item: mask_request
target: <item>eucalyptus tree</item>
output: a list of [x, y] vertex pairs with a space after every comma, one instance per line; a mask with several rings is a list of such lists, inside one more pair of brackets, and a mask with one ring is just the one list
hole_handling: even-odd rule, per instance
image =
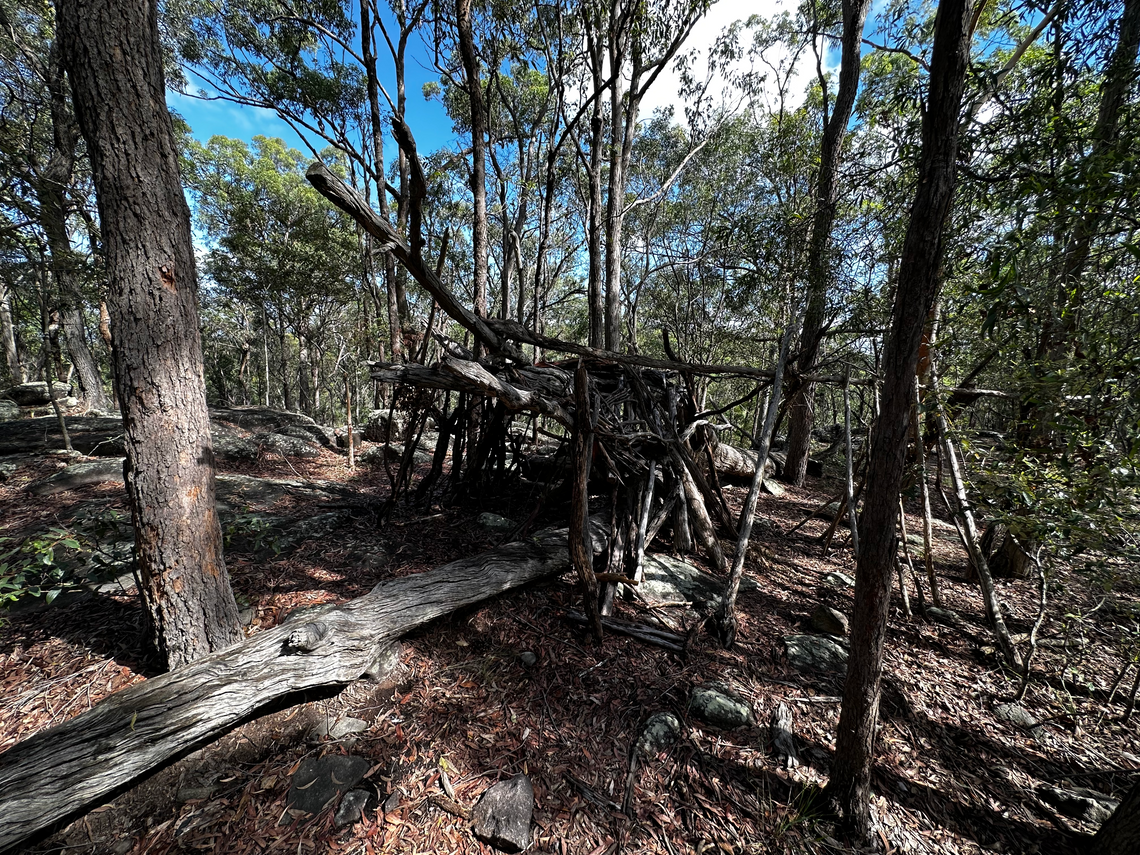
[[[823, 130], [810, 245], [807, 256], [808, 272], [808, 300], [801, 333], [796, 367], [801, 379], [799, 387], [790, 401], [787, 456], [782, 477], [794, 485], [802, 485], [806, 473], [814, 416], [815, 383], [808, 378], [815, 369], [825, 328], [828, 293], [832, 285], [832, 245], [831, 234], [840, 193], [839, 170], [844, 144], [856, 99], [861, 67], [861, 47], [864, 25], [872, 0], [843, 0], [841, 5], [842, 35], [842, 54], [835, 100], [829, 111], [829, 84], [822, 72], [822, 55], [817, 39], [813, 36], [812, 43], [819, 75]], [[826, 25], [817, 19], [816, 26]]]
[[55, 288], [45, 304], [49, 317], [42, 330], [52, 336], [61, 331], [84, 398], [94, 409], [109, 410], [100, 370], [89, 345], [83, 315], [83, 282], [89, 256], [74, 247], [72, 233], [78, 210], [88, 205], [87, 169], [65, 79], [50, 6], [28, 3], [5, 3], [0, 6], [0, 25], [6, 33], [0, 49], [0, 78], [8, 94], [0, 114], [0, 150], [7, 179], [0, 193], [0, 203], [11, 212], [10, 222], [22, 233], [21, 242], [48, 262]]
[[174, 668], [239, 641], [243, 635], [223, 556], [221, 531], [215, 507], [215, 476], [202, 370], [194, 255], [187, 204], [179, 178], [178, 155], [171, 119], [166, 109], [156, 2], [61, 1], [58, 6], [61, 53], [70, 78], [77, 118], [90, 151], [109, 272], [109, 303], [115, 337], [115, 370], [123, 416], [126, 452], [125, 480], [135, 528], [140, 591], [150, 619], [155, 644], [169, 667]]
[[[317, 414], [322, 381], [321, 356], [344, 307], [352, 305], [359, 273], [358, 238], [345, 215], [333, 208], [303, 177], [309, 159], [299, 150], [287, 148], [281, 140], [255, 136], [252, 149], [242, 141], [213, 136], [205, 146], [192, 140], [187, 142], [188, 184], [196, 200], [196, 215], [202, 230], [212, 244], [206, 256], [205, 270], [216, 287], [243, 306], [248, 322], [238, 327], [251, 334], [252, 318], [260, 319], [265, 337], [274, 329], [281, 398], [287, 410], [296, 405], [306, 413]], [[296, 342], [296, 363], [293, 359], [292, 341]]]

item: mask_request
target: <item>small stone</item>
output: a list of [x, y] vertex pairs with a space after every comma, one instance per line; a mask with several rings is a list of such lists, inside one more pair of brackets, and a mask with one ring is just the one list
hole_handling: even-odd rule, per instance
[[817, 631], [836, 636], [846, 636], [848, 632], [848, 617], [841, 612], [823, 604], [819, 604], [811, 615], [811, 627]]
[[305, 760], [295, 774], [287, 798], [287, 804], [290, 809], [313, 814], [319, 813], [345, 792], [353, 788], [364, 776], [370, 767], [369, 761], [360, 757], [328, 755], [317, 759], [310, 758]]
[[239, 611], [239, 619], [241, 626], [246, 627], [251, 626], [255, 615], [255, 612], [253, 608], [245, 608], [240, 610]]
[[330, 721], [326, 719], [321, 721], [312, 729], [312, 736], [316, 739], [327, 737], [333, 740], [339, 740], [354, 734], [368, 730], [368, 723], [360, 719], [346, 716]]
[[773, 478], [766, 478], [762, 483], [762, 490], [770, 495], [779, 498], [786, 494], [786, 488]]
[[126, 855], [134, 846], [134, 838], [130, 837], [125, 837], [114, 844], [111, 848], [112, 855]]
[[537, 663], [537, 655], [530, 651], [524, 651], [519, 654], [519, 660], [522, 665], [528, 669], [534, 667]]
[[1035, 739], [1040, 740], [1044, 735], [1044, 729], [1036, 719], [1026, 710], [1018, 704], [1008, 703], [1010, 704], [998, 704], [992, 709], [996, 718], [1010, 723], [1027, 731]]
[[696, 717], [707, 724], [726, 729], [733, 729], [751, 724], [754, 720], [751, 706], [731, 694], [727, 687], [719, 683], [693, 688], [690, 698], [689, 710]]
[[829, 572], [823, 577], [823, 582], [829, 586], [840, 589], [847, 588], [853, 588], [855, 584], [855, 580], [850, 576], [841, 572]]
[[965, 626], [965, 622], [958, 613], [952, 610], [939, 607], [929, 606], [927, 609], [927, 617], [937, 623], [957, 629], [961, 629]]
[[362, 813], [370, 808], [374, 808], [377, 800], [375, 794], [366, 790], [353, 790], [345, 794], [334, 816], [334, 827], [343, 828], [356, 823], [362, 819]]
[[383, 805], [383, 809], [384, 813], [390, 813], [399, 809], [402, 801], [402, 793], [397, 789], [386, 799]]
[[654, 756], [670, 747], [681, 736], [681, 724], [677, 717], [671, 712], [657, 712], [650, 716], [643, 729], [637, 744], [638, 751], [646, 756]]
[[841, 673], [845, 671], [849, 653], [839, 642], [827, 637], [800, 634], [787, 636], [784, 640], [789, 662], [794, 667], [802, 671], [809, 670], [830, 673]]
[[520, 852], [531, 845], [531, 820], [534, 803], [533, 787], [527, 775], [519, 775], [509, 780], [498, 782], [486, 790], [473, 809], [472, 825], [475, 836], [499, 850], [507, 852]]
[[514, 528], [516, 523], [508, 518], [489, 512], [484, 512], [479, 515], [477, 519], [478, 524], [486, 528], [499, 531], [506, 531]]

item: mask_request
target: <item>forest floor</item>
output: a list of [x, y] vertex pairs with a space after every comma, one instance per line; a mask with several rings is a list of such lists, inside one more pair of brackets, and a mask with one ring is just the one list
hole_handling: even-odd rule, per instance
[[[707, 635], [698, 636], [686, 658], [615, 635], [596, 645], [563, 615], [581, 604], [570, 574], [439, 620], [403, 639], [402, 668], [386, 684], [364, 682], [270, 712], [157, 773], [27, 851], [83, 853], [472, 853], [493, 851], [473, 838], [467, 822], [440, 806], [442, 768], [460, 805], [469, 807], [492, 782], [522, 772], [531, 776], [536, 796], [534, 851], [561, 853], [817, 853], [850, 851], [829, 837], [816, 789], [827, 779], [842, 691], [838, 678], [800, 673], [787, 663], [782, 637], [803, 631], [819, 602], [850, 611], [850, 592], [821, 584], [828, 571], [855, 573], [849, 546], [839, 541], [826, 556], [819, 538], [827, 521], [815, 520], [788, 534], [811, 511], [835, 497], [837, 481], [826, 476], [780, 497], [762, 496], [747, 571], [759, 588], [741, 593], [738, 645], [728, 652]], [[1024, 706], [1041, 724], [1034, 736], [993, 713], [1016, 692], [1017, 680], [996, 661], [978, 588], [966, 581], [966, 558], [944, 508], [936, 525], [935, 563], [944, 602], [966, 621], [960, 630], [902, 614], [896, 590], [888, 638], [872, 803], [885, 852], [1063, 854], [1095, 827], [1061, 817], [1038, 798], [1038, 786], [1086, 787], [1119, 797], [1140, 765], [1138, 725], [1120, 723], [1131, 675], [1111, 705], [1104, 703], [1128, 652], [1118, 616], [1136, 604], [1137, 591], [1117, 588], [1108, 599], [1085, 578], [1056, 567], [1044, 637], [1071, 642], [1040, 651]], [[534, 508], [535, 496], [518, 489], [459, 506], [399, 507], [383, 525], [364, 512], [331, 536], [278, 555], [264, 542], [257, 553], [228, 552], [227, 559], [239, 605], [252, 610], [249, 633], [275, 625], [296, 607], [360, 597], [382, 579], [426, 570], [497, 545], [497, 535], [475, 522], [483, 509], [520, 520]], [[88, 595], [37, 610], [0, 615], [0, 749], [88, 709], [105, 696], [158, 672], [143, 637], [143, 614], [133, 593]], [[332, 811], [297, 819], [285, 811], [291, 775], [304, 758], [339, 752], [365, 757], [384, 808], [343, 829], [334, 828]], [[20, 538], [55, 527], [66, 529], [83, 506], [126, 510], [121, 485], [92, 486], [33, 500], [22, 488], [56, 466], [43, 459], [18, 470], [0, 488], [4, 536]], [[344, 458], [326, 450], [316, 461], [287, 461], [274, 455], [229, 471], [273, 477], [334, 479], [378, 503], [389, 491], [381, 470], [348, 470]], [[758, 725], [717, 732], [686, 716], [690, 688], [709, 681], [724, 682], [754, 705]], [[630, 771], [631, 751], [649, 714], [665, 710], [680, 717], [684, 733], [672, 749]], [[767, 715], [781, 701], [793, 711], [802, 765], [787, 771], [772, 753]], [[1001, 583], [1012, 632], [1027, 632], [1036, 611], [1036, 585], [1031, 581]], [[313, 738], [312, 725], [347, 714], [365, 720], [367, 729], [339, 742]], [[651, 623], [657, 613], [620, 601], [619, 616]], [[908, 507], [908, 531], [921, 532], [921, 516]], [[728, 500], [739, 509], [746, 490], [730, 486]], [[524, 650], [538, 657], [531, 669], [519, 662]], [[290, 513], [320, 512], [301, 503]], [[628, 814], [620, 808], [631, 785]]]

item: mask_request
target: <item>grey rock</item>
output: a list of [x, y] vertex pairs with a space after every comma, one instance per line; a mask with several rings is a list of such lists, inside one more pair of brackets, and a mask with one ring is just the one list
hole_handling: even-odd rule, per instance
[[817, 631], [836, 636], [846, 636], [848, 632], [848, 617], [840, 611], [820, 603], [811, 615], [811, 627]]
[[254, 460], [258, 458], [261, 449], [259, 443], [241, 432], [223, 424], [211, 423], [211, 434], [215, 456], [232, 460]]
[[1118, 801], [1095, 791], [1082, 788], [1064, 789], [1048, 785], [1043, 785], [1037, 788], [1037, 793], [1041, 800], [1052, 806], [1060, 813], [1075, 819], [1099, 825], [1106, 821], [1119, 805]]
[[319, 740], [326, 737], [333, 740], [340, 740], [357, 733], [365, 732], [368, 728], [368, 724], [363, 720], [349, 716], [344, 716], [331, 721], [326, 718], [318, 723], [311, 732], [312, 737]]
[[115, 855], [126, 855], [134, 847], [135, 841], [133, 837], [124, 837], [118, 841], [112, 846], [110, 851]]
[[0, 398], [8, 399], [19, 406], [28, 407], [50, 406], [53, 394], [56, 399], [63, 399], [69, 397], [72, 391], [72, 385], [56, 381], [52, 385], [52, 391], [49, 395], [48, 383], [41, 381], [34, 381], [10, 387], [0, 393]]
[[364, 673], [365, 677], [375, 682], [384, 682], [390, 680], [398, 673], [401, 666], [402, 645], [398, 642], [394, 642], [379, 652], [376, 659]]
[[210, 408], [209, 414], [212, 422], [225, 424], [245, 430], [264, 432], [277, 431], [284, 427], [293, 425], [308, 426], [315, 426], [315, 421], [307, 415], [259, 406], [224, 408], [216, 407]]
[[19, 419], [21, 414], [19, 405], [12, 401], [7, 399], [0, 399], [0, 421]]
[[[686, 561], [666, 555], [651, 554], [646, 556], [642, 565], [643, 577], [636, 589], [636, 595], [650, 604], [685, 603], [708, 610], [715, 610], [721, 604], [724, 584], [722, 580], [705, 573]], [[740, 591], [751, 591], [757, 588], [756, 582], [746, 576], [741, 579]]]
[[8, 480], [13, 476], [19, 467], [16, 463], [8, 462], [0, 462], [0, 483], [6, 482]]
[[385, 801], [382, 808], [385, 813], [390, 813], [399, 809], [402, 802], [402, 794], [400, 790], [396, 788]]
[[404, 420], [402, 414], [397, 411], [390, 414], [387, 409], [374, 410], [370, 415], [363, 431], [363, 438], [368, 441], [379, 443], [399, 440], [404, 429]]
[[304, 439], [276, 432], [263, 435], [260, 440], [260, 444], [263, 449], [268, 449], [284, 456], [313, 459], [320, 456], [320, 448], [314, 441], [308, 438]]
[[840, 572], [829, 572], [823, 577], [823, 582], [829, 586], [840, 589], [849, 588], [853, 588], [855, 584], [854, 578], [847, 574]]
[[520, 852], [531, 845], [531, 821], [534, 803], [533, 786], [526, 775], [519, 775], [511, 779], [498, 782], [486, 790], [474, 807], [472, 821], [475, 836], [499, 850], [507, 852]]
[[927, 608], [927, 617], [937, 623], [956, 629], [961, 629], [966, 626], [966, 622], [954, 610], [931, 606]]
[[335, 448], [335, 432], [330, 428], [318, 425], [291, 424], [276, 428], [275, 433], [317, 443], [326, 448]]
[[354, 788], [363, 778], [370, 767], [370, 761], [360, 757], [336, 755], [328, 755], [317, 759], [309, 758], [304, 760], [294, 775], [286, 801], [290, 809], [314, 814], [323, 810], [344, 793]]
[[522, 665], [527, 668], [533, 668], [537, 663], [537, 655], [531, 651], [524, 651], [519, 654], [519, 660]]
[[[52, 414], [42, 417], [0, 421], [0, 455], [40, 453], [63, 448], [63, 442], [57, 418]], [[125, 452], [123, 441], [123, 425], [121, 418], [82, 416], [67, 416], [65, 420], [73, 448], [77, 451], [93, 456], [122, 456]]]
[[1030, 713], [1018, 704], [1009, 703], [994, 705], [993, 712], [995, 717], [1028, 731], [1034, 739], [1040, 740], [1044, 736], [1045, 730]]
[[677, 717], [671, 712], [657, 712], [650, 716], [646, 723], [638, 740], [637, 749], [640, 753], [646, 756], [654, 756], [667, 749], [679, 739], [682, 733], [681, 724]]
[[496, 531], [508, 531], [516, 526], [515, 522], [502, 516], [488, 512], [484, 512], [479, 515], [477, 519], [478, 524], [486, 528]]
[[376, 794], [367, 790], [352, 790], [345, 794], [334, 816], [334, 827], [343, 828], [360, 821], [364, 812], [370, 809], [375, 809], [377, 802]]
[[786, 636], [784, 640], [789, 662], [800, 671], [816, 671], [826, 673], [845, 673], [849, 653], [841, 644], [831, 638], [802, 634]]
[[255, 615], [255, 610], [252, 608], [244, 608], [239, 610], [239, 619], [240, 623], [243, 627], [247, 627], [251, 626]]
[[719, 683], [714, 683], [708, 685], [694, 688], [690, 694], [689, 712], [704, 723], [725, 729], [734, 729], [753, 723], [754, 718], [751, 706], [733, 695], [727, 687]]
[[353, 495], [352, 491], [335, 482], [315, 480], [283, 479], [273, 479], [231, 474], [224, 474], [217, 477], [218, 499], [231, 507], [250, 506], [270, 507], [283, 499], [294, 498], [319, 499], [344, 499]]
[[765, 478], [761, 485], [763, 491], [775, 497], [779, 498], [786, 494], [786, 488], [779, 482], [772, 478]]
[[124, 483], [124, 458], [106, 458], [93, 461], [74, 464], [50, 476], [33, 482], [26, 487], [26, 491], [35, 496], [47, 496], [89, 485], [104, 483]]

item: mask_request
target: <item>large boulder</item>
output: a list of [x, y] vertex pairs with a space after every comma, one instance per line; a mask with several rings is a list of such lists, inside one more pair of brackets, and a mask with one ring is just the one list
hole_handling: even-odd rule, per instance
[[[49, 416], [0, 422], [0, 455], [37, 453], [64, 448], [63, 439], [55, 413]], [[69, 416], [65, 419], [72, 445], [75, 450], [91, 456], [121, 456], [125, 453], [122, 419], [117, 417]]]
[[0, 399], [0, 421], [14, 420], [20, 418], [21, 414], [19, 405], [8, 399]]
[[48, 383], [41, 381], [34, 381], [10, 387], [0, 393], [0, 397], [10, 400], [19, 406], [26, 407], [36, 407], [50, 405], [53, 396], [59, 401], [72, 395], [72, 385], [56, 381], [52, 385], [52, 394], [48, 390]]
[[404, 419], [402, 413], [385, 409], [374, 410], [370, 415], [363, 431], [363, 438], [368, 441], [379, 443], [401, 441], [404, 428]]

